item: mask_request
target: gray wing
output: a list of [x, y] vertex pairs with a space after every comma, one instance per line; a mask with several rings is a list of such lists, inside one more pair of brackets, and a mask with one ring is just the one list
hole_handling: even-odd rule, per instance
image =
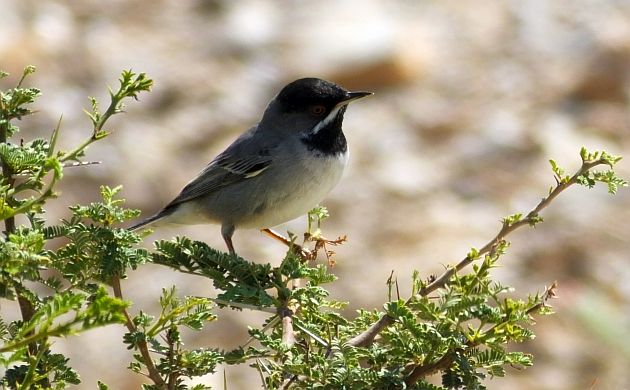
[[220, 188], [257, 176], [267, 169], [272, 162], [271, 151], [269, 148], [254, 147], [250, 142], [251, 138], [240, 140], [245, 142], [234, 144], [219, 155], [211, 162], [206, 167], [197, 177], [187, 184], [178, 196], [164, 208], [166, 209], [213, 192]]

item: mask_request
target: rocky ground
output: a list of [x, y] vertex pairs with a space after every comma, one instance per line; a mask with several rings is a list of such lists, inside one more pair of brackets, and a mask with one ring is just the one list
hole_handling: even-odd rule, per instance
[[[106, 97], [106, 85], [114, 85], [121, 69], [147, 72], [155, 81], [154, 92], [129, 105], [128, 113], [111, 121], [116, 133], [107, 142], [92, 148], [90, 158], [103, 161], [103, 165], [66, 171], [62, 196], [51, 204], [50, 218], [66, 217], [68, 205], [97, 200], [99, 184], [122, 185], [129, 204], [151, 214], [167, 203], [192, 176], [244, 129], [256, 122], [270, 97], [286, 82], [302, 76], [319, 76], [351, 88], [374, 91], [376, 96], [351, 106], [344, 121], [352, 155], [346, 176], [325, 202], [333, 214], [324, 227], [328, 236], [347, 234], [350, 242], [338, 249], [334, 297], [351, 302], [349, 314], [358, 307], [379, 307], [387, 296], [386, 279], [394, 269], [405, 292], [413, 268], [428, 275], [461, 258], [471, 246], [481, 246], [498, 231], [500, 217], [532, 208], [554, 182], [547, 162], [551, 157], [570, 170], [578, 168], [581, 145], [630, 157], [630, 3], [622, 0], [528, 1], [319, 1], [315, 2], [138, 0], [134, 1], [72, 1], [0, 0], [0, 68], [17, 75], [27, 63], [39, 67], [32, 83], [45, 91], [36, 108], [41, 112], [24, 123], [24, 134], [46, 135], [63, 113], [62, 144], [71, 146], [89, 134], [89, 121], [80, 109], [89, 105], [86, 96]], [[613, 198], [603, 189], [574, 188], [545, 211], [545, 224], [512, 235], [512, 248], [495, 274], [502, 283], [516, 286], [516, 296], [539, 290], [556, 279], [560, 284], [556, 315], [542, 318], [535, 327], [537, 339], [521, 347], [535, 355], [535, 367], [488, 383], [488, 389], [620, 389], [630, 387], [630, 283], [630, 195], [626, 189]], [[137, 389], [139, 378], [124, 371], [130, 352], [110, 340], [125, 331], [111, 326], [54, 346], [73, 355], [87, 389], [99, 378], [117, 389]], [[161, 287], [176, 284], [183, 294], [212, 294], [208, 283], [149, 265], [133, 273], [124, 288], [139, 307], [150, 307]], [[225, 312], [220, 322], [192, 342], [233, 347], [246, 340], [246, 325], [261, 323], [261, 314]], [[278, 263], [285, 249], [254, 231], [241, 231], [234, 237], [243, 257]], [[165, 239], [181, 233], [223, 248], [217, 226], [159, 230], [153, 237]], [[226, 369], [230, 389], [251, 389], [259, 375], [251, 369]], [[280, 227], [300, 233], [305, 227], [304, 218]], [[618, 171], [628, 179], [630, 170], [625, 160]], [[206, 380], [222, 388], [221, 375]]]

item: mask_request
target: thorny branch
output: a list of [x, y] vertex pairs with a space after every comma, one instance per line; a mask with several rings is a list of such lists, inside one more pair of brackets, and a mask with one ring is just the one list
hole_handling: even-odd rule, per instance
[[[544, 198], [523, 218], [517, 221], [504, 220], [502, 227], [496, 236], [482, 247], [475, 255], [469, 254], [453, 267], [449, 267], [444, 273], [426, 285], [419, 291], [417, 295], [409, 298], [406, 303], [410, 302], [419, 296], [423, 297], [428, 295], [434, 291], [447, 285], [452, 276], [469, 265], [475, 260], [482, 256], [492, 253], [505, 239], [511, 233], [522, 226], [529, 225], [533, 225], [541, 221], [539, 214], [544, 209], [561, 193], [574, 184], [578, 183], [578, 178], [597, 166], [610, 164], [607, 160], [600, 158], [595, 160], [589, 161], [584, 160], [579, 170], [567, 180], [561, 180], [556, 177], [556, 185], [550, 192], [548, 196]], [[378, 334], [395, 321], [385, 313], [373, 324], [363, 332], [350, 340], [347, 344], [357, 347], [365, 347], [371, 345]]]

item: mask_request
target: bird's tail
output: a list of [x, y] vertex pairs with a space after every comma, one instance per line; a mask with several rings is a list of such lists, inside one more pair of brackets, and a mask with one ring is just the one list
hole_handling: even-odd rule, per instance
[[164, 210], [140, 222], [129, 227], [128, 230], [134, 231], [158, 221], [163, 218], [170, 214], [170, 212], [164, 212], [167, 210]]

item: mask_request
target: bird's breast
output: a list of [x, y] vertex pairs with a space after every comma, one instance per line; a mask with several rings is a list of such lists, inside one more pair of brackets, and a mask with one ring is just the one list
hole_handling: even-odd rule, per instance
[[308, 153], [306, 157], [291, 163], [280, 161], [278, 165], [274, 167], [274, 172], [269, 172], [265, 181], [265, 195], [260, 197], [256, 208], [237, 225], [241, 227], [258, 228], [271, 227], [292, 220], [305, 214], [322, 201], [340, 180], [348, 160], [348, 151], [332, 155], [323, 155], [315, 153]]

